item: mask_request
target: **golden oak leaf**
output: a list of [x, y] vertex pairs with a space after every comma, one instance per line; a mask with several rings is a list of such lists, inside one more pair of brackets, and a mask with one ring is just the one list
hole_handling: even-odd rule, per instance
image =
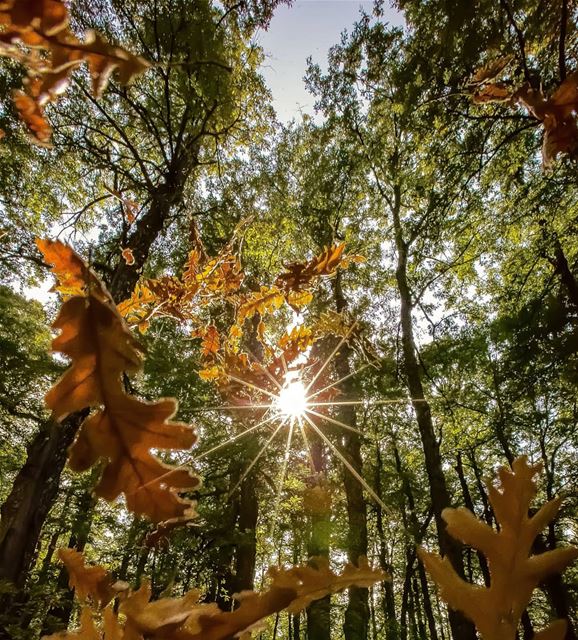
[[276, 281], [276, 285], [286, 291], [300, 292], [310, 284], [317, 278], [324, 277], [328, 277], [334, 275], [338, 268], [347, 268], [351, 262], [364, 260], [361, 256], [344, 257], [345, 243], [341, 242], [324, 248], [321, 254], [306, 262], [291, 263], [284, 267], [288, 270], [279, 276]]
[[93, 294], [104, 298], [101, 286], [96, 276], [85, 263], [70, 247], [59, 241], [37, 238], [36, 243], [48, 264], [52, 265], [52, 272], [58, 280], [58, 285], [53, 288], [64, 296], [84, 296], [89, 288]]
[[252, 318], [257, 312], [262, 316], [271, 313], [279, 308], [284, 304], [285, 300], [283, 293], [276, 287], [261, 287], [260, 292], [253, 292], [241, 299], [237, 312], [237, 318], [236, 323], [241, 327], [245, 320]]
[[129, 325], [136, 325], [140, 326], [145, 320], [149, 314], [151, 308], [157, 301], [157, 297], [145, 284], [137, 283], [131, 297], [118, 304], [117, 308], [121, 316], [126, 320]]
[[183, 596], [179, 598], [162, 598], [150, 603], [151, 591], [150, 584], [146, 581], [137, 592], [132, 594], [122, 602], [120, 609], [127, 619], [130, 628], [148, 636], [152, 634], [184, 624], [199, 601], [200, 593], [197, 589], [189, 591]]
[[233, 611], [223, 611], [215, 604], [198, 604], [199, 592], [193, 589], [180, 598], [163, 598], [150, 602], [151, 590], [147, 582], [137, 591], [123, 598], [119, 609], [125, 620], [123, 627], [110, 608], [104, 611], [104, 638], [101, 631], [97, 630], [88, 609], [82, 614], [80, 634], [69, 633], [65, 638], [73, 638], [107, 640], [139, 640], [145, 637], [149, 640], [229, 640], [234, 637], [242, 637], [266, 617], [286, 609], [292, 612], [300, 611], [315, 600], [352, 586], [367, 587], [388, 578], [383, 572], [369, 568], [366, 558], [361, 557], [358, 568], [348, 564], [340, 575], [331, 570], [326, 559], [312, 559], [310, 566], [285, 569], [269, 569], [271, 584], [262, 594], [248, 591], [233, 595], [240, 605]]
[[106, 606], [118, 592], [118, 589], [113, 588], [113, 580], [109, 573], [101, 566], [94, 566], [86, 565], [83, 554], [71, 548], [60, 548], [58, 552], [60, 559], [66, 567], [69, 575], [69, 587], [75, 589], [76, 597], [84, 602], [88, 597], [101, 607]]
[[198, 371], [200, 378], [206, 381], [216, 380], [222, 377], [223, 374], [222, 369], [220, 366], [215, 365]]
[[[169, 421], [176, 411], [176, 401], [170, 398], [150, 403], [126, 394], [122, 378], [123, 373], [138, 371], [142, 365], [141, 350], [101, 283], [97, 279], [98, 289], [92, 284], [87, 297], [75, 296], [65, 302], [53, 326], [61, 332], [53, 341], [53, 347], [71, 359], [71, 366], [47, 394], [45, 402], [59, 420], [70, 413], [89, 407], [97, 407], [96, 411], [85, 420], [69, 452], [69, 463], [72, 469], [80, 471], [92, 467], [100, 458], [107, 460], [101, 478], [95, 490], [97, 494], [111, 501], [124, 492], [128, 508], [137, 513], [145, 514], [157, 522], [183, 516], [191, 507], [191, 502], [178, 498], [176, 491], [198, 486], [198, 480], [185, 469], [171, 467], [162, 463], [151, 453], [151, 449], [189, 449], [196, 440], [195, 431], [187, 425]], [[59, 263], [58, 270], [78, 274], [80, 259], [73, 251], [66, 252], [57, 244], [57, 255], [63, 264], [69, 259], [69, 267]], [[97, 277], [84, 264], [87, 281]], [[55, 246], [48, 244], [50, 251]]]
[[313, 292], [306, 290], [302, 291], [290, 291], [287, 296], [287, 301], [289, 305], [297, 309], [301, 309], [303, 307], [307, 305], [312, 301], [313, 297]]
[[204, 332], [201, 345], [202, 353], [203, 357], [213, 356], [219, 351], [220, 345], [220, 337], [219, 333], [217, 329], [214, 325], [209, 325]]
[[[473, 621], [484, 640], [515, 640], [518, 624], [536, 586], [547, 576], [561, 571], [578, 556], [578, 549], [571, 547], [557, 549], [538, 555], [530, 556], [533, 540], [556, 515], [560, 505], [560, 500], [552, 500], [533, 515], [529, 515], [530, 504], [536, 493], [535, 477], [542, 465], [529, 465], [524, 455], [512, 462], [512, 470], [502, 467], [499, 471], [499, 487], [488, 482], [488, 495], [500, 528], [496, 532], [483, 521], [479, 520], [467, 509], [445, 509], [442, 514], [450, 534], [464, 543], [475, 547], [487, 557], [491, 576], [491, 586], [484, 587], [468, 583], [458, 576], [448, 559], [420, 549], [418, 553], [427, 570], [439, 587], [441, 595], [451, 607], [462, 612]], [[553, 625], [543, 637], [563, 640], [563, 625]]]

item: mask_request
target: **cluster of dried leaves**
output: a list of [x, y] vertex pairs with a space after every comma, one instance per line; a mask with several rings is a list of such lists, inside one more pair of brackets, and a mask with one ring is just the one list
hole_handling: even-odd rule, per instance
[[46, 145], [50, 140], [52, 130], [44, 114], [44, 107], [48, 102], [57, 100], [67, 89], [73, 70], [86, 61], [91, 76], [93, 93], [96, 97], [100, 96], [106, 87], [111, 73], [116, 70], [121, 83], [126, 84], [136, 75], [150, 67], [147, 61], [105, 41], [99, 34], [91, 31], [86, 34], [84, 41], [80, 41], [70, 30], [68, 10], [62, 0], [0, 0], [0, 20], [3, 30], [0, 34], [0, 55], [8, 56], [24, 64], [28, 73], [23, 90], [14, 91], [14, 103], [21, 119], [25, 122], [35, 141]]
[[[347, 565], [339, 575], [330, 569], [326, 559], [316, 558], [307, 566], [286, 569], [274, 568], [269, 570], [270, 586], [261, 593], [245, 591], [235, 595], [238, 606], [235, 610], [226, 612], [213, 603], [199, 603], [200, 592], [193, 589], [180, 598], [164, 598], [151, 602], [151, 590], [147, 582], [136, 591], [131, 591], [126, 583], [116, 582], [102, 566], [87, 566], [81, 553], [71, 549], [61, 549], [59, 553], [69, 572], [70, 586], [75, 588], [77, 597], [82, 601], [91, 600], [92, 607], [85, 605], [82, 610], [79, 630], [52, 635], [49, 639], [86, 640], [226, 640], [234, 638], [249, 638], [252, 631], [258, 628], [266, 617], [283, 610], [295, 613], [302, 610], [315, 600], [350, 587], [367, 587], [387, 578], [383, 572], [369, 567], [365, 558], [360, 558], [359, 566]], [[118, 609], [108, 605], [116, 597], [119, 601]]]
[[[297, 326], [272, 344], [267, 340], [265, 318], [286, 305], [299, 312], [313, 299], [313, 287], [320, 278], [333, 276], [337, 271], [364, 259], [356, 255], [344, 255], [345, 244], [341, 243], [326, 247], [320, 254], [307, 261], [287, 265], [286, 270], [276, 278], [274, 284], [247, 293], [240, 291], [244, 276], [240, 262], [231, 242], [215, 257], [209, 258], [198, 240], [190, 252], [181, 277], [171, 276], [147, 280], [137, 285], [131, 297], [119, 304], [118, 309], [127, 322], [145, 332], [153, 316], [165, 316], [193, 324], [191, 338], [200, 338], [204, 366], [199, 373], [203, 379], [215, 381], [231, 400], [244, 396], [243, 387], [233, 381], [239, 377], [256, 386], [267, 390], [274, 380], [280, 380], [284, 371], [322, 335], [332, 334], [343, 336], [351, 328], [340, 314], [330, 312], [322, 315], [313, 327]], [[233, 307], [235, 320], [223, 336], [214, 324], [203, 324], [200, 313], [203, 308], [216, 301], [228, 303]], [[259, 350], [262, 355], [259, 362], [240, 348], [247, 326], [251, 327], [251, 341], [259, 343]]]
[[192, 515], [193, 502], [178, 497], [177, 490], [187, 490], [198, 486], [200, 480], [187, 470], [163, 464], [150, 450], [187, 450], [196, 442], [195, 432], [190, 426], [170, 420], [178, 408], [175, 399], [165, 399], [150, 404], [125, 392], [123, 375], [137, 372], [142, 366], [142, 350], [119, 314], [110, 296], [96, 275], [72, 249], [57, 241], [39, 240], [38, 245], [47, 263], [51, 264], [59, 282], [57, 290], [67, 298], [53, 326], [61, 332], [52, 343], [52, 348], [70, 358], [71, 366], [45, 397], [47, 405], [59, 420], [74, 412], [93, 406], [95, 411], [84, 420], [77, 437], [69, 451], [69, 465], [73, 470], [84, 471], [102, 460], [106, 461], [101, 478], [95, 490], [97, 495], [111, 501], [124, 493], [128, 508], [135, 513], [147, 515], [154, 523]]
[[[488, 494], [499, 528], [495, 531], [465, 508], [447, 509], [442, 514], [450, 534], [457, 539], [481, 551], [488, 560], [492, 583], [487, 587], [470, 584], [458, 576], [448, 559], [420, 549], [419, 555], [428, 571], [441, 590], [441, 595], [451, 607], [462, 612], [473, 621], [484, 640], [515, 640], [519, 621], [537, 585], [548, 575], [560, 572], [578, 556], [578, 547], [557, 548], [538, 555], [531, 555], [532, 545], [538, 534], [555, 518], [561, 503], [559, 498], [546, 503], [533, 516], [529, 515], [530, 505], [537, 492], [535, 478], [542, 465], [529, 465], [526, 456], [514, 460], [511, 470], [505, 467], [500, 468], [498, 486], [488, 482]], [[537, 640], [563, 640], [567, 623], [559, 619], [534, 636]]]
[[576, 118], [578, 109], [578, 72], [570, 73], [550, 95], [546, 95], [542, 90], [533, 88], [527, 82], [518, 87], [500, 79], [513, 60], [512, 56], [499, 58], [480, 69], [474, 74], [469, 83], [472, 91], [472, 98], [475, 104], [499, 103], [522, 106], [534, 118], [542, 124], [544, 131], [542, 150], [543, 166], [550, 167], [559, 154], [573, 155], [578, 148], [578, 127]]

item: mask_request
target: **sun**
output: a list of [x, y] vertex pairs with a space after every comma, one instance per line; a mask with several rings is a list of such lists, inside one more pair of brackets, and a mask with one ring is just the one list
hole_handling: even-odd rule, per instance
[[277, 408], [282, 415], [293, 419], [303, 417], [307, 409], [307, 392], [303, 383], [298, 379], [296, 380], [288, 381], [280, 391], [276, 402]]

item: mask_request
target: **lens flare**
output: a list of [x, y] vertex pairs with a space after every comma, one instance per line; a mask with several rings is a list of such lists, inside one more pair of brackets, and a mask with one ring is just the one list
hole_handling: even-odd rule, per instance
[[292, 418], [298, 418], [304, 415], [307, 407], [307, 401], [306, 390], [303, 383], [299, 380], [295, 380], [287, 383], [280, 391], [276, 402], [279, 412], [283, 415]]

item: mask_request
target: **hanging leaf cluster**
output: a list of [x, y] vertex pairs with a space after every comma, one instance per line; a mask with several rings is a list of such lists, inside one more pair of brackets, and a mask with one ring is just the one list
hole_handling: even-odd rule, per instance
[[126, 84], [150, 66], [147, 61], [105, 41], [98, 33], [91, 31], [86, 33], [84, 41], [79, 40], [70, 29], [67, 6], [60, 0], [5, 0], [0, 3], [0, 24], [4, 27], [0, 37], [0, 54], [19, 61], [26, 67], [28, 74], [24, 82], [24, 89], [15, 91], [14, 103], [21, 119], [27, 126], [34, 141], [41, 144], [49, 143], [52, 131], [44, 113], [45, 104], [60, 98], [66, 92], [73, 71], [86, 61], [92, 82], [92, 93], [98, 98], [105, 89], [112, 72], [116, 70], [121, 83]]
[[198, 486], [199, 480], [187, 470], [162, 463], [150, 450], [187, 450], [196, 442], [195, 432], [190, 426], [170, 420], [178, 408], [175, 399], [164, 399], [151, 403], [127, 394], [124, 387], [123, 375], [139, 371], [143, 365], [141, 348], [119, 314], [110, 296], [94, 272], [68, 247], [59, 242], [39, 239], [38, 246], [60, 281], [59, 288], [69, 295], [52, 327], [61, 333], [53, 340], [52, 348], [70, 358], [71, 366], [46, 395], [46, 403], [58, 421], [89, 406], [95, 409], [83, 422], [77, 437], [69, 451], [69, 466], [76, 471], [83, 471], [103, 460], [104, 466], [101, 478], [95, 489], [97, 495], [111, 501], [124, 493], [128, 508], [135, 513], [147, 515], [155, 523], [192, 514], [193, 503], [178, 496], [178, 490], [189, 490]]
[[[534, 478], [541, 469], [541, 464], [530, 465], [526, 457], [522, 456], [513, 461], [511, 470], [505, 467], [499, 468], [499, 485], [487, 484], [489, 498], [499, 527], [497, 532], [465, 508], [445, 509], [442, 515], [452, 536], [482, 552], [487, 557], [492, 583], [487, 587], [470, 584], [458, 576], [448, 559], [420, 548], [419, 555], [426, 568], [440, 589], [441, 595], [452, 608], [461, 611], [474, 622], [483, 640], [514, 640], [521, 617], [527, 606], [534, 590], [547, 576], [560, 572], [578, 556], [578, 548], [572, 547], [554, 549], [538, 555], [531, 555], [533, 542], [540, 532], [556, 517], [561, 503], [559, 497], [543, 505], [533, 516], [528, 513], [537, 490]], [[538, 639], [563, 640], [565, 633], [566, 621], [557, 621], [533, 637]]]
[[500, 80], [500, 76], [505, 72], [512, 61], [512, 55], [496, 59], [480, 69], [472, 77], [469, 84], [472, 94], [472, 99], [475, 104], [501, 103], [512, 106], [521, 105], [529, 115], [543, 126], [542, 158], [544, 167], [550, 167], [559, 155], [573, 155], [578, 148], [578, 125], [577, 121], [578, 101], [578, 72], [576, 71], [568, 75], [550, 95], [544, 93], [542, 88], [534, 88], [527, 82], [518, 87], [508, 82]]

